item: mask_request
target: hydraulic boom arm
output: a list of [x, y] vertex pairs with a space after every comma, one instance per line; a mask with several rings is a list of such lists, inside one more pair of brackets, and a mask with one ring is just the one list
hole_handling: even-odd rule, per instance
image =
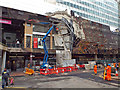
[[44, 49], [45, 54], [44, 57], [43, 62], [43, 66], [41, 67], [45, 67], [46, 63], [47, 65], [48, 55], [48, 51], [46, 45], [45, 40], [48, 35], [54, 27], [54, 25], [51, 26], [53, 27], [51, 27], [43, 38], [42, 40]]

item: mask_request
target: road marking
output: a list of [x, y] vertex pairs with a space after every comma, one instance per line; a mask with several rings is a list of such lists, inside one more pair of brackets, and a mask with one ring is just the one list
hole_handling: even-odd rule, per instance
[[94, 81], [94, 79], [90, 78], [87, 79]]
[[108, 83], [113, 85], [118, 86], [118, 83], [116, 83], [108, 82]]
[[25, 87], [4, 87], [7, 88], [27, 88]]
[[89, 72], [87, 71], [82, 71], [85, 72]]

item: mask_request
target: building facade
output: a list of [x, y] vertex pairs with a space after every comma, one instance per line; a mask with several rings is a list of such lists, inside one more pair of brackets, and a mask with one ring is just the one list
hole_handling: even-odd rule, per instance
[[[52, 25], [45, 25], [41, 23], [44, 22], [51, 22], [50, 18], [57, 21], [58, 20], [60, 20], [60, 18], [58, 18], [46, 16], [39, 14], [27, 12], [20, 10], [10, 8], [6, 7], [1, 7], [1, 16], [0, 23], [1, 27], [0, 28], [1, 39], [0, 44], [0, 50], [2, 55], [0, 55], [1, 57], [2, 65], [3, 69], [5, 66], [6, 68], [11, 70], [12, 71], [21, 70], [22, 67], [22, 70], [26, 67], [28, 63], [32, 63], [33, 67], [35, 65], [39, 65], [42, 63], [44, 56], [44, 50], [42, 45], [40, 44], [42, 43], [41, 40], [43, 37], [47, 32], [51, 26]], [[78, 57], [79, 58], [86, 56], [86, 59], [84, 60], [92, 60], [96, 59], [94, 57], [95, 54], [100, 54], [105, 55], [101, 48], [99, 51], [93, 51], [95, 50], [93, 49], [98, 50], [96, 47], [96, 46], [102, 48], [105, 46], [106, 56], [111, 54], [114, 55], [109, 57], [113, 58], [115, 55], [117, 58], [116, 51], [114, 53], [114, 48], [115, 48], [113, 44], [115, 43], [116, 39], [116, 35], [114, 35], [112, 33], [109, 28], [109, 26], [104, 25], [94, 22], [83, 19], [81, 17], [77, 18], [69, 15], [68, 14], [69, 18], [73, 17], [75, 20], [73, 20], [77, 22], [73, 23], [75, 32], [74, 33], [80, 38], [79, 40], [74, 47], [75, 48], [83, 48], [83, 50], [85, 51], [81, 52], [82, 49], [76, 49], [78, 50], [72, 53], [73, 54], [77, 54], [72, 57], [75, 59], [77, 55]], [[49, 61], [50, 63], [55, 65], [56, 59], [56, 51], [57, 47], [55, 47], [54, 32], [55, 34], [54, 29], [52, 33], [53, 34], [48, 35], [48, 37], [46, 40], [46, 44], [48, 49], [49, 57]], [[59, 16], [64, 16], [64, 10], [62, 14], [62, 12], [55, 13]], [[81, 47], [79, 41], [86, 41], [88, 42], [81, 42], [83, 43], [85, 47]], [[107, 39], [106, 43], [105, 44], [107, 45], [103, 45], [105, 39]], [[92, 59], [88, 59], [91, 55]], [[101, 55], [98, 57], [102, 59]], [[110, 35], [113, 35], [113, 36], [115, 38], [110, 38], [113, 37]], [[112, 51], [113, 49], [113, 52], [109, 52], [109, 50]], [[90, 48], [86, 48], [88, 45], [89, 47]], [[76, 28], [76, 24], [77, 26], [79, 28]], [[90, 36], [95, 35], [92, 37]], [[88, 24], [88, 26], [85, 25]], [[66, 16], [66, 11], [65, 14]], [[93, 53], [96, 52], [98, 53]], [[88, 31], [89, 29], [89, 33]]]
[[[106, 25], [111, 26], [111, 30], [113, 27], [114, 29], [118, 28], [118, 5], [116, 1], [114, 0], [56, 0], [56, 3], [52, 3], [52, 4], [56, 4], [58, 6], [63, 7], [69, 11], [71, 10], [76, 14], [80, 16], [85, 19], [96, 22]], [[50, 3], [49, 0], [44, 0], [47, 1]]]

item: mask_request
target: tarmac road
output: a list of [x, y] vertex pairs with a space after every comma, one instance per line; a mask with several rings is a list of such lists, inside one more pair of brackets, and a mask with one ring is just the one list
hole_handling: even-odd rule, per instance
[[27, 75], [23, 77], [14, 77], [15, 79], [15, 85], [12, 87], [10, 88], [118, 88], [118, 81], [114, 80], [109, 81], [103, 80], [104, 79], [98, 76], [103, 72], [100, 70], [98, 70], [98, 75], [94, 75], [94, 74], [93, 70], [77, 70], [79, 71], [66, 73], [55, 75], [49, 75], [45, 76], [41, 75], [29, 76]]

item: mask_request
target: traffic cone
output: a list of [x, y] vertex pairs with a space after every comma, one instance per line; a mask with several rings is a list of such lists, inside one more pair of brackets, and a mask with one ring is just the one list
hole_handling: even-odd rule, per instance
[[118, 72], [116, 68], [115, 71], [116, 69], [116, 76], [118, 76]]
[[62, 69], [62, 73], [64, 73], [64, 69]]
[[56, 70], [56, 74], [58, 74], [58, 70]]
[[70, 67], [70, 72], [72, 72], [72, 69]]
[[47, 75], [47, 71], [45, 71], [45, 75]]
[[106, 72], [106, 68], [105, 66], [104, 71], [103, 79], [106, 80], [106, 74], [105, 76]]

